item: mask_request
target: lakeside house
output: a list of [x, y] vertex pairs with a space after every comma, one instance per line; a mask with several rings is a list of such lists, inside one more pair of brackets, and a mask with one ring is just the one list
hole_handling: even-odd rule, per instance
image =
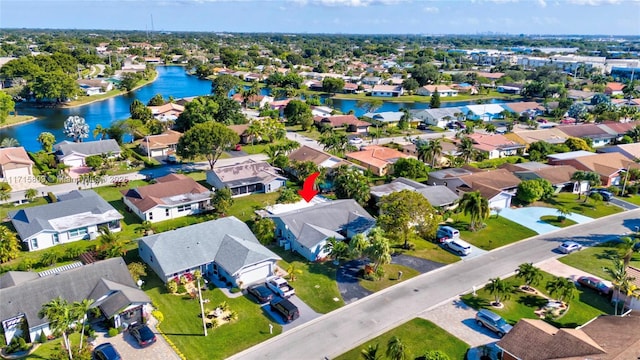
[[34, 163], [29, 157], [23, 147], [10, 147], [6, 148], [0, 148], [0, 179], [1, 179], [10, 183], [20, 181], [18, 180], [26, 181], [26, 177], [33, 176], [32, 168]]
[[234, 196], [247, 195], [257, 193], [268, 193], [276, 191], [286, 184], [287, 178], [279, 174], [279, 170], [268, 163], [264, 161], [256, 161], [251, 159], [240, 163], [218, 167], [207, 172], [206, 177], [206, 181], [216, 189], [229, 188]]
[[162, 133], [157, 135], [149, 135], [137, 141], [138, 142], [139, 152], [149, 157], [162, 157], [166, 158], [167, 156], [175, 154], [179, 140], [183, 134], [177, 131], [171, 130], [166, 130]]
[[63, 141], [54, 145], [53, 147], [54, 153], [59, 163], [62, 163], [70, 167], [81, 167], [86, 166], [85, 159], [90, 156], [98, 155], [113, 158], [120, 157], [121, 149], [117, 142], [113, 139], [104, 139], [104, 140], [85, 142], [77, 142]]

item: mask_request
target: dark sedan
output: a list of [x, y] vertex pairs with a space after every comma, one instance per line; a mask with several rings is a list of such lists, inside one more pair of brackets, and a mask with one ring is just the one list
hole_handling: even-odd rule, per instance
[[133, 324], [129, 329], [130, 334], [133, 336], [141, 347], [145, 347], [153, 344], [156, 340], [156, 336], [147, 325], [141, 324]]
[[263, 304], [269, 302], [273, 297], [273, 292], [264, 285], [256, 285], [249, 287], [247, 290], [249, 294], [250, 294], [256, 299], [258, 303]]
[[93, 351], [93, 360], [122, 360], [120, 355], [111, 343], [103, 343], [95, 348]]
[[612, 290], [608, 285], [598, 278], [586, 276], [580, 276], [577, 281], [578, 284], [596, 291], [603, 295], [610, 295]]

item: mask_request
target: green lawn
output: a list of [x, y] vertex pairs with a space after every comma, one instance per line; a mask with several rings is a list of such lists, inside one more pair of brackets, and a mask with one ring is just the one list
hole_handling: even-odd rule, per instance
[[624, 211], [619, 207], [603, 201], [596, 204], [593, 200], [590, 199], [586, 202], [584, 202], [584, 194], [579, 201], [576, 194], [566, 193], [558, 193], [551, 199], [544, 202], [536, 202], [535, 206], [544, 206], [558, 208], [564, 207], [571, 211], [571, 212], [593, 218], [597, 218], [618, 213]]
[[562, 228], [577, 224], [578, 223], [570, 219], [564, 219], [563, 221], [559, 221], [557, 216], [552, 215], [549, 215], [545, 216], [541, 216], [540, 220], [554, 226]]
[[22, 123], [32, 121], [38, 118], [35, 117], [30, 115], [7, 115], [6, 119], [4, 123], [0, 124], [0, 128], [10, 127], [11, 126]]
[[271, 246], [270, 249], [284, 259], [277, 264], [286, 271], [292, 265], [301, 272], [296, 274], [296, 280], [290, 283], [295, 288], [297, 296], [318, 313], [327, 313], [338, 308], [343, 306], [344, 302], [340, 294], [336, 280], [336, 274], [337, 266], [330, 262], [310, 262], [295, 253], [276, 246]]
[[523, 226], [502, 217], [491, 216], [485, 221], [486, 225], [483, 229], [473, 232], [468, 230], [469, 224], [469, 217], [460, 214], [454, 215], [454, 222], [452, 226], [460, 231], [460, 237], [464, 240], [484, 250], [491, 250], [517, 241], [537, 235], [536, 232]]
[[634, 196], [626, 197], [616, 197], [619, 198], [621, 200], [635, 204], [640, 206], [640, 195], [632, 195]]
[[[219, 303], [226, 301], [231, 309], [238, 312], [238, 321], [223, 325], [214, 329], [210, 329], [207, 337], [203, 337], [202, 321], [200, 315], [199, 301], [166, 293], [164, 284], [153, 274], [146, 278], [144, 289], [155, 305], [164, 315], [164, 320], [158, 327], [189, 360], [204, 359], [223, 359], [281, 333], [282, 327], [268, 317], [261, 307], [247, 296], [243, 296], [232, 299], [226, 297], [219, 289], [207, 290], [202, 293], [204, 299], [209, 299], [209, 303], [205, 305], [205, 310], [212, 310]], [[273, 335], [269, 334], [269, 323], [273, 324]]]
[[[362, 287], [372, 292], [376, 292], [414, 277], [420, 274], [417, 270], [409, 267], [397, 264], [386, 264], [381, 267], [384, 269], [384, 276], [380, 279], [375, 281], [362, 279], [358, 282]], [[398, 280], [399, 271], [403, 272], [402, 279]]]
[[424, 355], [427, 351], [434, 350], [439, 350], [445, 353], [452, 359], [464, 359], [469, 346], [465, 343], [431, 322], [420, 318], [415, 318], [391, 330], [336, 358], [336, 360], [358, 360], [362, 359], [361, 350], [366, 348], [370, 345], [378, 344], [378, 354], [382, 359], [386, 350], [388, 341], [395, 335], [406, 345], [409, 353], [406, 359], [412, 359]]
[[253, 218], [255, 210], [261, 209], [270, 205], [274, 205], [276, 200], [279, 196], [279, 192], [271, 192], [273, 193], [255, 194], [234, 198], [234, 203], [228, 213], [229, 216], [234, 216], [243, 221], [246, 221]]
[[[43, 344], [40, 344], [38, 348], [31, 354], [24, 359], [53, 359], [55, 354], [59, 353], [63, 343], [62, 337], [60, 337], [49, 341]], [[79, 345], [80, 339], [80, 333], [76, 332], [69, 335], [69, 339], [72, 345]], [[86, 336], [85, 338], [85, 344], [86, 342]]]
[[[614, 243], [608, 242], [591, 247], [587, 247], [580, 251], [559, 258], [559, 261], [565, 264], [587, 272], [603, 279], [611, 280], [611, 276], [603, 269], [613, 266], [613, 260], [616, 259], [619, 253], [619, 249], [616, 248]], [[634, 253], [630, 264], [635, 267], [640, 268], [640, 253]]]
[[35, 206], [43, 205], [47, 203], [47, 200], [43, 197], [36, 197], [33, 201], [16, 206], [12, 203], [6, 203], [0, 205], [0, 217], [5, 225], [10, 226], [10, 223], [7, 224], [5, 223], [10, 221], [8, 217], [8, 212], [22, 209]]
[[[379, 99], [388, 102], [416, 102], [429, 103], [431, 98], [430, 96], [414, 95], [405, 95], [398, 97], [373, 97], [365, 93], [358, 94], [336, 94], [331, 98], [340, 99], [363, 100]], [[496, 91], [492, 91], [488, 94], [476, 95], [460, 95], [453, 97], [441, 97], [441, 102], [452, 102], [459, 101], [478, 100], [501, 99], [517, 99], [521, 97], [509, 94], [500, 93]]]
[[398, 252], [403, 254], [421, 258], [445, 264], [453, 263], [459, 261], [461, 258], [444, 249], [437, 244], [418, 238], [414, 238], [410, 242], [415, 246], [413, 250], [408, 250], [402, 249], [402, 244], [397, 244], [392, 246], [394, 252]]
[[[510, 299], [503, 301], [504, 307], [500, 309], [493, 308], [490, 304], [495, 297], [483, 288], [477, 291], [477, 295], [475, 298], [472, 294], [468, 294], [461, 297], [466, 304], [476, 309], [485, 308], [497, 313], [510, 323], [514, 324], [522, 318], [540, 318], [533, 312], [541, 306], [546, 304], [547, 300], [529, 293], [526, 293], [518, 289], [518, 285], [522, 285], [523, 281], [512, 276], [504, 280], [513, 285], [513, 292]], [[578, 287], [576, 295], [569, 303], [569, 311], [557, 320], [548, 321], [552, 324], [559, 327], [575, 327], [581, 325], [602, 314], [613, 314], [614, 309], [606, 298], [589, 289]], [[535, 288], [544, 294], [549, 296], [545, 289], [546, 283], [554, 277], [550, 273], [543, 272], [543, 279]]]

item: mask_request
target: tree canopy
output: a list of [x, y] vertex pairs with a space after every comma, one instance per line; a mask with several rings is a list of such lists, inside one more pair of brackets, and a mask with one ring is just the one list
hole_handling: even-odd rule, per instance
[[182, 157], [192, 159], [198, 156], [204, 156], [209, 163], [211, 170], [224, 151], [228, 149], [233, 145], [239, 142], [239, 136], [233, 131], [222, 124], [214, 122], [206, 122], [195, 125], [185, 132], [178, 142], [177, 153]]
[[409, 190], [402, 190], [382, 197], [378, 205], [380, 209], [380, 215], [378, 219], [378, 224], [387, 232], [404, 241], [404, 246], [407, 247], [410, 235], [418, 233], [424, 238], [431, 239], [435, 237], [435, 233], [440, 219], [436, 211], [422, 194]]

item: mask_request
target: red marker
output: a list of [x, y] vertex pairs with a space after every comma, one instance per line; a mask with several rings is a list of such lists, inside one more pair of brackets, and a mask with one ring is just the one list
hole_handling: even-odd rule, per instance
[[298, 190], [299, 195], [306, 201], [310, 202], [317, 193], [318, 195], [318, 191], [314, 189], [314, 185], [315, 181], [320, 174], [319, 172], [315, 172], [306, 178], [303, 184], [302, 190]]

